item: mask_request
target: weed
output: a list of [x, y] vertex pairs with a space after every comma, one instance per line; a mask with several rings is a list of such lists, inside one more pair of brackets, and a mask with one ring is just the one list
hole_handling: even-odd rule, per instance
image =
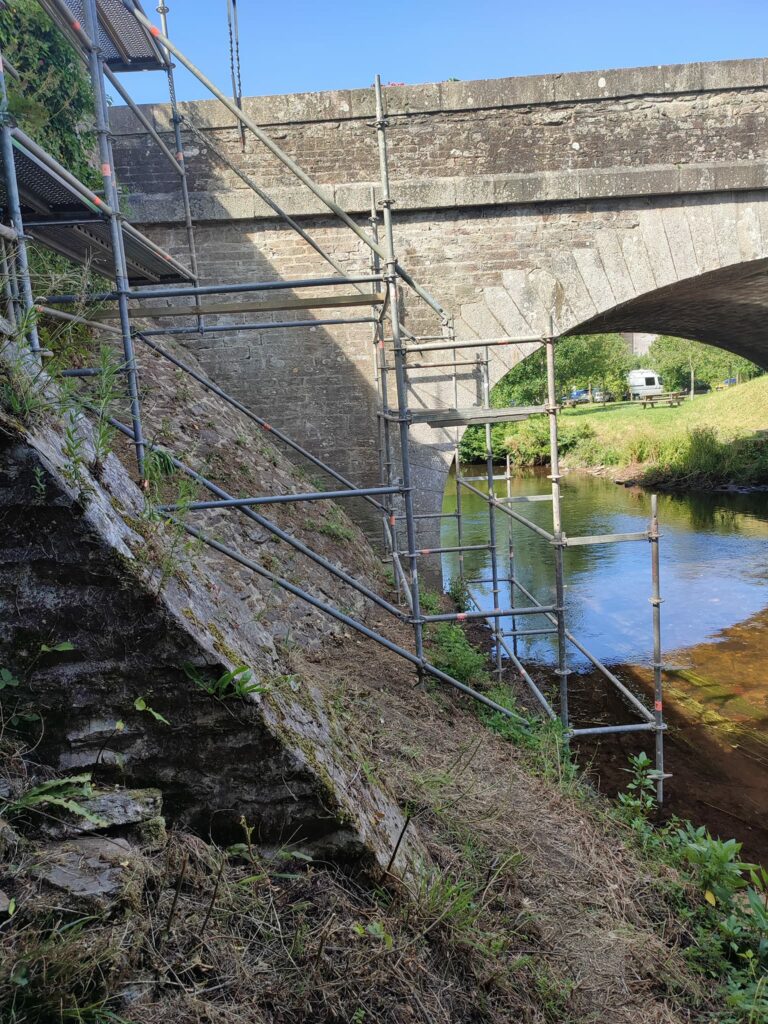
[[35, 466], [33, 470], [34, 483], [31, 488], [36, 499], [42, 502], [45, 500], [47, 491], [44, 473], [40, 466]]
[[169, 721], [164, 716], [148, 705], [144, 697], [137, 697], [134, 701], [133, 707], [136, 711], [145, 712], [152, 716], [157, 721], [165, 724], [170, 725]]
[[67, 811], [86, 820], [98, 827], [104, 827], [107, 823], [81, 804], [80, 800], [90, 798], [93, 794], [90, 772], [79, 775], [55, 779], [44, 782], [30, 788], [19, 797], [0, 807], [0, 816], [14, 817], [29, 811], [39, 811], [44, 807], [53, 806]]
[[468, 611], [471, 606], [471, 600], [468, 587], [464, 579], [460, 576], [452, 577], [448, 592], [454, 604], [459, 611]]
[[64, 444], [62, 450], [66, 463], [63, 469], [63, 475], [67, 482], [74, 487], [81, 483], [81, 474], [86, 464], [85, 453], [85, 438], [79, 430], [77, 422], [80, 414], [73, 410], [68, 417], [64, 435]]
[[622, 813], [630, 823], [636, 819], [646, 820], [656, 807], [655, 784], [652, 774], [653, 770], [653, 763], [644, 751], [636, 755], [630, 756], [629, 760], [632, 773], [632, 779], [628, 784], [625, 792], [618, 795], [618, 803]]
[[426, 589], [420, 591], [420, 603], [421, 611], [428, 615], [438, 615], [442, 610], [441, 594]]
[[740, 860], [741, 844], [732, 839], [713, 838], [705, 828], [676, 820], [656, 829], [648, 817], [655, 804], [652, 794], [653, 782], [649, 777], [650, 760], [643, 754], [630, 759], [632, 778], [627, 793], [620, 795], [616, 813], [620, 820], [629, 823], [638, 846], [648, 858], [675, 867], [682, 878], [682, 883], [673, 884], [668, 897], [674, 902], [676, 912], [685, 923], [690, 937], [684, 956], [694, 969], [719, 982], [731, 1015], [717, 1018], [724, 1024], [756, 1024], [768, 1020], [768, 994], [766, 987], [768, 964], [768, 871]]
[[254, 672], [245, 665], [224, 673], [217, 680], [211, 681], [205, 680], [195, 666], [186, 663], [183, 667], [185, 673], [197, 686], [209, 695], [220, 700], [231, 698], [245, 699], [250, 694], [267, 692], [268, 687], [252, 681]]
[[428, 645], [428, 657], [434, 666], [463, 683], [476, 686], [488, 682], [487, 661], [486, 656], [471, 644], [460, 626], [446, 622], [436, 624], [429, 630]]
[[327, 514], [326, 518], [323, 522], [311, 526], [312, 530], [325, 535], [335, 540], [342, 541], [351, 541], [355, 539], [355, 531], [346, 523], [341, 509], [334, 505]]
[[112, 448], [115, 432], [109, 421], [115, 403], [120, 395], [120, 390], [118, 386], [119, 375], [125, 366], [117, 361], [109, 348], [102, 346], [99, 355], [99, 373], [96, 379], [93, 404], [96, 419], [94, 433], [95, 465], [100, 468]]
[[7, 349], [0, 365], [0, 406], [6, 409], [11, 415], [25, 423], [32, 423], [52, 408], [52, 403], [46, 391], [46, 380], [41, 369], [31, 363], [28, 351], [23, 345]]

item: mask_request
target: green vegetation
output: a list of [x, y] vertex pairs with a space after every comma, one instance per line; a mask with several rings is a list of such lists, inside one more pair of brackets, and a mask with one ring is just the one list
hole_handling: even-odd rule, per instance
[[246, 699], [251, 693], [265, 693], [267, 688], [253, 681], [253, 671], [246, 666], [240, 666], [223, 674], [215, 680], [206, 680], [195, 666], [188, 663], [183, 666], [185, 673], [193, 682], [197, 686], [207, 694], [220, 700], [229, 698]]
[[715, 486], [727, 482], [758, 485], [768, 483], [768, 377], [760, 377], [746, 383], [695, 398], [678, 408], [656, 408], [644, 410], [636, 406], [581, 407], [563, 412], [563, 425], [577, 424], [585, 433], [585, 440], [568, 453], [566, 464], [586, 466], [639, 466], [639, 477], [644, 483], [699, 487]]
[[[706, 488], [732, 482], [750, 485], [768, 484], [768, 381], [752, 363], [711, 346], [660, 336], [644, 358], [633, 360], [617, 335], [598, 335], [591, 338], [565, 338], [558, 346], [559, 395], [573, 388], [599, 387], [621, 397], [630, 365], [640, 362], [660, 372], [668, 388], [682, 391], [689, 387], [692, 366], [696, 381], [712, 384], [737, 375], [744, 383], [698, 396], [679, 407], [648, 408], [628, 403], [587, 404], [563, 410], [560, 416], [560, 449], [565, 464], [573, 467], [634, 466], [639, 480], [650, 485]], [[491, 429], [494, 458], [502, 461], [508, 454], [516, 468], [548, 464], [549, 458], [548, 418], [541, 416], [520, 423], [498, 424]], [[545, 386], [543, 361], [537, 352], [507, 374], [492, 392], [493, 406], [541, 403]], [[469, 428], [461, 441], [460, 454], [465, 462], [485, 459], [485, 436], [479, 428]]]
[[0, 35], [3, 41], [4, 55], [19, 74], [20, 82], [6, 75], [9, 98], [9, 112], [19, 126], [88, 186], [97, 189], [101, 187], [101, 179], [91, 157], [95, 149], [95, 135], [91, 127], [94, 119], [91, 87], [84, 68], [60, 30], [56, 29], [35, 0], [8, 0], [0, 5]]
[[489, 681], [486, 667], [487, 659], [484, 653], [472, 645], [461, 627], [448, 621], [427, 626], [426, 632], [427, 648], [427, 656], [435, 667], [467, 685], [478, 686]]
[[56, 808], [75, 815], [98, 827], [107, 824], [79, 801], [93, 797], [93, 790], [90, 773], [84, 773], [79, 775], [52, 779], [30, 787], [16, 798], [0, 807], [0, 816], [12, 819], [26, 812], [40, 811], [44, 814], [43, 808]]
[[310, 529], [338, 541], [351, 541], [355, 539], [355, 533], [339, 507], [334, 505], [330, 509], [326, 514], [324, 520], [311, 525]]
[[684, 953], [690, 966], [704, 976], [717, 981], [729, 1012], [718, 1018], [719, 1024], [755, 1023], [768, 1021], [768, 871], [763, 867], [740, 860], [741, 844], [733, 839], [723, 840], [712, 837], [706, 829], [675, 818], [663, 826], [655, 826], [650, 819], [656, 810], [655, 787], [651, 775], [651, 760], [644, 754], [631, 758], [632, 778], [626, 793], [620, 795], [614, 815], [630, 827], [634, 841], [645, 857], [666, 867], [673, 867], [678, 875], [667, 883], [667, 903], [685, 924], [689, 943]]

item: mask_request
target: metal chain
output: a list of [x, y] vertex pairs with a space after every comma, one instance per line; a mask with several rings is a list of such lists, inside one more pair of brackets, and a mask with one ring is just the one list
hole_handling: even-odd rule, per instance
[[[239, 43], [239, 31], [236, 0], [227, 0], [227, 13], [229, 37], [229, 45], [230, 67], [233, 95], [233, 99], [238, 109], [242, 110], [242, 92]], [[239, 127], [240, 133], [241, 151], [245, 152], [245, 126], [240, 122]]]

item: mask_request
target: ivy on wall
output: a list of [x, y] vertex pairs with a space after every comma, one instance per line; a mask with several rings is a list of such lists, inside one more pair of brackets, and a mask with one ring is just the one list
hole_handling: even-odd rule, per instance
[[4, 55], [19, 73], [20, 82], [6, 75], [9, 98], [9, 112], [17, 124], [90, 188], [101, 188], [101, 178], [95, 166], [95, 147], [93, 97], [85, 67], [60, 30], [54, 26], [35, 0], [0, 0], [0, 37]]

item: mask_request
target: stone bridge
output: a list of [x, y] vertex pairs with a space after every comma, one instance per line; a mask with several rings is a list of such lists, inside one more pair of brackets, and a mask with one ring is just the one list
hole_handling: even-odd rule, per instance
[[[459, 338], [621, 331], [664, 332], [715, 343], [768, 366], [768, 61], [762, 59], [386, 88], [397, 252], [404, 265], [454, 314]], [[213, 378], [294, 437], [362, 483], [376, 478], [374, 395], [370, 325], [208, 335], [186, 339]], [[202, 278], [205, 283], [326, 275], [328, 266], [195, 136], [186, 135], [187, 159]], [[245, 110], [364, 224], [378, 177], [372, 89], [245, 99]], [[214, 101], [181, 105], [184, 116], [269, 192], [350, 271], [367, 269], [367, 253], [349, 230], [330, 220], [318, 203], [254, 138], [247, 139], [244, 153], [230, 115]], [[129, 110], [112, 110], [118, 177], [127, 190], [132, 218], [180, 259], [186, 256], [178, 179]], [[441, 507], [448, 439], [424, 426], [414, 429], [417, 502], [420, 512]], [[412, 407], [453, 405], [442, 370], [423, 373]], [[538, 346], [529, 345], [493, 349], [492, 381]], [[429, 332], [436, 322], [410, 301], [405, 315], [411, 328]], [[170, 131], [170, 108], [160, 105], [142, 108], [162, 134]], [[478, 378], [470, 368], [462, 377], [460, 404], [476, 403]]]

